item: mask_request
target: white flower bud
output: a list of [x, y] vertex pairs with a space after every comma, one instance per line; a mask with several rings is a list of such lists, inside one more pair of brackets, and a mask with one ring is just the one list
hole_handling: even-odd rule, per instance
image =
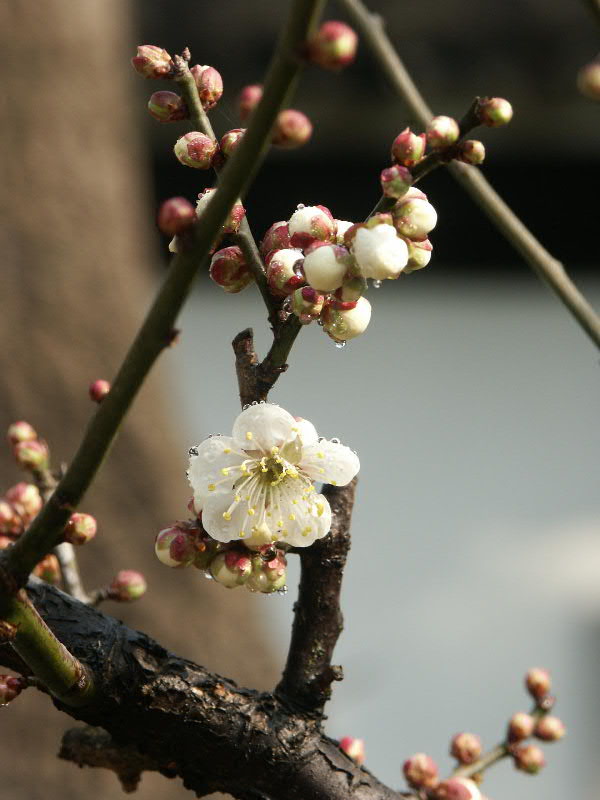
[[240, 553], [236, 550], [229, 550], [223, 553], [219, 553], [213, 560], [210, 565], [210, 571], [213, 578], [227, 588], [235, 588], [244, 584], [250, 576], [252, 572], [252, 566], [250, 558], [247, 555]]
[[336, 309], [334, 304], [328, 304], [324, 309], [322, 314], [323, 326], [324, 331], [335, 341], [342, 342], [356, 337], [364, 333], [369, 323], [371, 315], [371, 305], [365, 297], [360, 297], [353, 309], [345, 310]]
[[306, 279], [311, 286], [321, 292], [330, 292], [340, 287], [352, 260], [348, 250], [338, 245], [320, 245], [306, 255], [303, 266]]
[[398, 237], [393, 226], [385, 224], [380, 224], [371, 229], [365, 228], [358, 228], [352, 246], [352, 251], [364, 277], [380, 280], [397, 278], [407, 264], [408, 258], [408, 249], [406, 243]]
[[331, 241], [335, 235], [335, 223], [329, 211], [321, 206], [306, 206], [296, 210], [288, 222], [290, 241], [293, 247], [307, 247], [316, 240], [325, 241]]
[[393, 218], [396, 229], [399, 233], [412, 239], [424, 239], [435, 226], [437, 222], [437, 214], [434, 208], [430, 203], [423, 199], [415, 198], [404, 198], [397, 202], [392, 211]]
[[354, 223], [349, 221], [335, 219], [334, 222], [336, 225], [336, 243], [340, 245], [344, 245], [344, 235], [346, 232]]

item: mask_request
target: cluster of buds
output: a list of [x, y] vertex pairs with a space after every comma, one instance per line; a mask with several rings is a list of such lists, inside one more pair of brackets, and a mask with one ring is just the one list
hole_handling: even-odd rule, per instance
[[[175, 197], [165, 201], [160, 207], [157, 220], [159, 229], [166, 234], [174, 237], [169, 244], [169, 250], [174, 253], [179, 252], [179, 237], [185, 234], [192, 224], [202, 218], [213, 195], [217, 188], [208, 188], [199, 194], [195, 209], [184, 197]], [[238, 200], [234, 205], [213, 245], [213, 252], [224, 236], [231, 233], [237, 233], [246, 213], [242, 204]]]
[[12, 446], [14, 456], [17, 462], [22, 468], [35, 473], [48, 468], [49, 458], [49, 453], [47, 444], [38, 438], [38, 434], [30, 424], [24, 421], [19, 421], [12, 424], [9, 428], [7, 434], [9, 442]]
[[27, 685], [26, 681], [22, 678], [5, 674], [0, 674], [0, 706], [7, 705], [16, 698]]
[[155, 542], [155, 552], [158, 559], [167, 566], [177, 568], [193, 566], [227, 588], [235, 588], [243, 585], [251, 592], [266, 594], [285, 590], [287, 564], [284, 551], [269, 545], [251, 548], [239, 543], [222, 543], [211, 538], [203, 528], [200, 517], [192, 520], [178, 522], [158, 533]]
[[[274, 146], [284, 149], [295, 149], [307, 143], [312, 136], [313, 128], [311, 121], [303, 112], [295, 109], [284, 109], [278, 114], [273, 128], [271, 142]], [[257, 84], [244, 86], [238, 97], [237, 106], [239, 117], [243, 122], [247, 121], [260, 102], [263, 92], [262, 86]], [[230, 134], [239, 129], [234, 129]]]

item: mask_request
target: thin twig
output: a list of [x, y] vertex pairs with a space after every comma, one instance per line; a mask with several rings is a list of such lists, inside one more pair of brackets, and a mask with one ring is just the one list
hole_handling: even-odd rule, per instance
[[54, 553], [59, 561], [63, 583], [67, 592], [74, 597], [84, 603], [88, 602], [88, 596], [84, 588], [78, 564], [74, 547], [70, 542], [62, 542], [54, 547]]
[[[553, 257], [537, 240], [500, 197], [478, 170], [465, 164], [454, 161], [449, 167], [452, 174], [536, 273], [557, 295], [596, 345], [600, 348], [600, 319], [591, 305], [568, 276], [562, 264]], [[396, 91], [408, 106], [415, 117], [424, 127], [433, 115], [383, 30], [381, 19], [370, 13], [360, 0], [339, 0], [340, 4], [346, 11]]]

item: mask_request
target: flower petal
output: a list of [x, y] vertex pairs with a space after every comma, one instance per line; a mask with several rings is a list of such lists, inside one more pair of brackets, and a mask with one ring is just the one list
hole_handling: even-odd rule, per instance
[[272, 504], [270, 508], [271, 518], [267, 512], [269, 526], [273, 532], [273, 538], [293, 546], [302, 547], [311, 545], [315, 540], [323, 537], [330, 532], [332, 518], [331, 511], [328, 501], [323, 495], [315, 493], [312, 486], [300, 493], [295, 491], [296, 486], [285, 483], [278, 487], [274, 487]]
[[281, 447], [294, 438], [296, 423], [292, 415], [277, 405], [266, 403], [248, 406], [237, 418], [233, 427], [233, 438], [237, 447], [247, 451], [258, 450], [268, 454], [273, 447]]
[[206, 499], [202, 512], [202, 523], [204, 528], [210, 536], [218, 541], [225, 542], [245, 539], [240, 534], [246, 534], [245, 523], [247, 519], [247, 503], [235, 502], [236, 492], [213, 494]]
[[360, 465], [358, 456], [348, 447], [339, 443], [323, 439], [316, 444], [303, 448], [302, 460], [299, 465], [300, 469], [308, 475], [311, 479], [338, 486], [343, 486], [350, 482], [359, 471]]
[[297, 434], [301, 441], [303, 447], [308, 447], [306, 446], [317, 444], [318, 440], [318, 435], [315, 426], [309, 421], [300, 417], [296, 422]]
[[189, 470], [187, 474], [188, 480], [194, 492], [194, 504], [196, 511], [200, 511], [206, 499], [213, 494], [230, 493], [234, 484], [240, 477], [240, 470], [236, 468], [248, 457], [236, 447], [232, 438], [227, 436], [212, 436], [190, 450]]

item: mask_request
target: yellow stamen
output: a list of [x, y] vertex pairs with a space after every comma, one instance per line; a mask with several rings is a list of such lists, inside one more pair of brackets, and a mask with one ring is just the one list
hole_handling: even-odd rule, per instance
[[253, 439], [253, 434], [251, 431], [247, 431], [246, 434], [246, 438], [249, 442], [250, 441]]

